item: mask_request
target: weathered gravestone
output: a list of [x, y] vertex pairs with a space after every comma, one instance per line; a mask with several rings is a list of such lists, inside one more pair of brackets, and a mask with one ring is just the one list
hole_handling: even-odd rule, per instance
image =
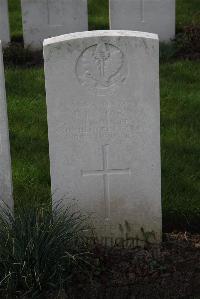
[[175, 37], [175, 0], [110, 0], [110, 29], [116, 29], [135, 30], [149, 32], [158, 34], [161, 41], [168, 41]]
[[139, 32], [123, 31], [94, 31], [65, 35], [45, 40], [44, 45], [45, 70], [49, 136], [52, 189], [54, 203], [64, 198], [67, 205], [71, 203], [77, 204], [77, 208], [90, 214], [97, 235], [104, 240], [113, 239], [127, 236], [132, 237], [139, 236], [142, 229], [146, 232], [153, 232], [159, 242], [161, 235], [160, 146], [159, 71], [159, 45], [157, 35]]
[[88, 30], [88, 28], [87, 0], [32, 0], [21, 0], [22, 11], [23, 27], [24, 42], [25, 46], [30, 46], [35, 49], [38, 49], [42, 48], [42, 44], [44, 39], [50, 37], [73, 32], [80, 31]]
[[9, 23], [8, 8], [8, 4], [7, 0], [0, 0], [0, 39], [4, 47], [5, 46], [10, 42], [10, 36]]
[[5, 202], [8, 206], [12, 208], [13, 207], [12, 194], [12, 188], [11, 167], [10, 154], [9, 139], [8, 128], [7, 111], [6, 98], [5, 91], [4, 70], [3, 63], [2, 50], [1, 41], [0, 44], [0, 203]]

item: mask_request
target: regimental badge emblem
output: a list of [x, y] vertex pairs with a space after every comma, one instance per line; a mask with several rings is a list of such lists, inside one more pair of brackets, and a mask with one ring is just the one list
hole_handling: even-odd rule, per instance
[[127, 66], [125, 56], [123, 52], [117, 47], [111, 44], [102, 42], [92, 46], [84, 50], [78, 59], [76, 66], [76, 71], [77, 77], [80, 83], [84, 86], [90, 87], [98, 92], [103, 94], [110, 90], [124, 82], [127, 76]]

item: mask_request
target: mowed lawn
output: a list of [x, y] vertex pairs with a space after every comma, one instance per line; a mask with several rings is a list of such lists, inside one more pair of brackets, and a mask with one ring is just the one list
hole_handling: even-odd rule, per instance
[[[160, 69], [161, 95], [161, 129], [162, 151], [162, 193], [164, 229], [175, 227], [180, 228], [180, 226], [197, 230], [200, 219], [200, 61], [176, 61], [169, 63], [161, 64]], [[8, 106], [14, 188], [14, 195], [16, 202], [20, 200], [45, 202], [50, 199], [50, 184], [47, 127], [43, 68], [13, 68], [6, 68], [6, 84], [8, 100]], [[103, 29], [108, 28], [108, 1], [102, 0], [89, 0], [89, 17], [90, 29]], [[200, 7], [200, 0], [177, 0], [177, 30], [180, 31], [184, 25], [190, 24], [196, 20], [196, 14]], [[22, 34], [19, 10], [20, 6], [18, 0], [10, 0], [11, 22], [12, 37], [14, 38]]]

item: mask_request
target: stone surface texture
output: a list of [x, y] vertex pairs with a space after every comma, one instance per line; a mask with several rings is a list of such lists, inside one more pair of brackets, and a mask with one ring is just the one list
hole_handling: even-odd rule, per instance
[[26, 47], [28, 46], [34, 49], [42, 49], [42, 44], [44, 39], [50, 37], [57, 36], [63, 34], [79, 31], [83, 31], [88, 29], [87, 0], [32, 0], [21, 0], [23, 27], [24, 43]]
[[5, 90], [4, 69], [3, 64], [2, 47], [0, 42], [0, 200], [1, 204], [3, 200], [9, 207], [13, 208], [12, 193], [12, 183], [11, 168], [10, 149], [9, 140], [8, 125], [7, 112], [6, 95]]
[[44, 46], [45, 71], [51, 172], [52, 191], [54, 203], [64, 199], [65, 204], [74, 206], [79, 210], [90, 215], [94, 229], [103, 242], [109, 238], [113, 241], [120, 238], [140, 236], [142, 228], [146, 232], [151, 232], [159, 242], [161, 235], [161, 185], [160, 162], [160, 123], [159, 90], [159, 44], [157, 35], [139, 32], [125, 31], [94, 31], [65, 35], [45, 40]]
[[158, 34], [161, 41], [169, 41], [175, 37], [175, 0], [110, 0], [110, 28], [118, 30], [120, 29], [129, 30], [134, 30], [146, 32], [154, 33]]
[[7, 45], [10, 41], [10, 34], [9, 23], [8, 6], [8, 1], [6, 0], [0, 0], [0, 39], [2, 43], [3, 47], [7, 46]]

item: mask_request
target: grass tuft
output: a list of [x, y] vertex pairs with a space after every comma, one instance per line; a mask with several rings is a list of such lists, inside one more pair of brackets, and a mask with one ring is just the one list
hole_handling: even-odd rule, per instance
[[37, 295], [46, 291], [62, 289], [72, 278], [75, 272], [80, 272], [88, 257], [83, 237], [83, 231], [85, 228], [85, 220], [77, 213], [71, 213], [70, 208], [65, 208], [60, 204], [54, 207], [52, 212], [50, 206], [30, 205], [22, 204], [18, 206], [14, 217], [11, 211], [6, 207], [0, 208], [0, 297], [9, 296], [14, 299], [16, 295], [25, 296], [29, 295], [33, 298], [38, 298]]

